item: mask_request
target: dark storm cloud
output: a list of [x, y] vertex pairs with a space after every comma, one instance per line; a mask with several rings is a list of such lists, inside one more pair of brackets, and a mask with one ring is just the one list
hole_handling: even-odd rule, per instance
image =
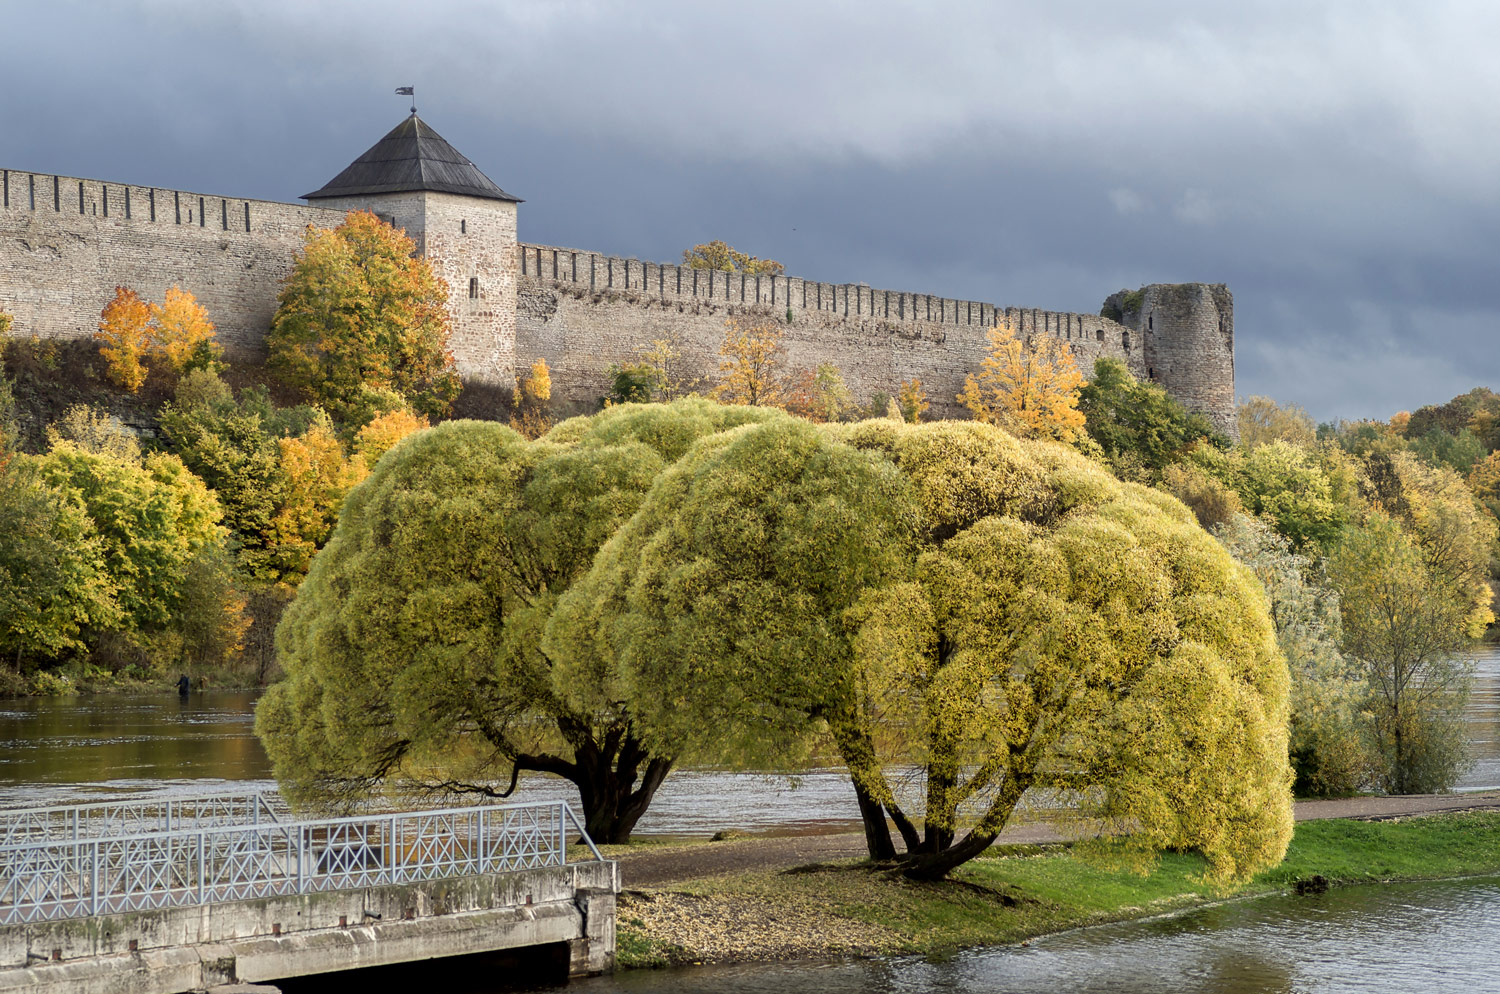
[[1239, 390], [1302, 403], [1318, 417], [1383, 416], [1485, 383], [1500, 386], [1492, 273], [1500, 250], [1500, 134], [1494, 108], [1500, 68], [1489, 53], [1500, 11], [1475, 3], [1201, 3], [1068, 0], [1046, 4], [761, 3], [748, 7], [696, 3], [222, 2], [147, 0], [103, 5], [61, 2], [5, 12], [4, 165], [287, 201], [321, 184], [401, 118], [406, 104], [390, 90], [414, 82], [424, 117], [503, 186], [523, 197], [522, 237], [662, 260], [713, 236], [785, 262], [795, 274], [1023, 305], [1092, 311], [1111, 290], [1152, 281], [1223, 280], [1236, 292]]

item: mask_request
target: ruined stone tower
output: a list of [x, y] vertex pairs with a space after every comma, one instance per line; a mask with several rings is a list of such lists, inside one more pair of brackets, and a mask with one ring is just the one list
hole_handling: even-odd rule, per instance
[[1127, 327], [1135, 329], [1141, 341], [1141, 359], [1147, 379], [1158, 384], [1187, 407], [1206, 414], [1220, 431], [1237, 440], [1234, 388], [1233, 296], [1224, 284], [1186, 283], [1148, 285], [1136, 291], [1121, 291], [1107, 298], [1103, 311]]
[[367, 209], [407, 233], [449, 286], [452, 327], [450, 346], [459, 372], [465, 380], [511, 389], [515, 376], [517, 219], [518, 198], [506, 193], [414, 113], [325, 185], [302, 198], [315, 206], [342, 210]]

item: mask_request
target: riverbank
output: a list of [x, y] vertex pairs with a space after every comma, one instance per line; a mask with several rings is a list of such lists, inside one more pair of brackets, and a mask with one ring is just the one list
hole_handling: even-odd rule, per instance
[[264, 689], [250, 669], [226, 668], [207, 670], [198, 667], [160, 672], [148, 671], [132, 666], [117, 670], [86, 664], [70, 664], [59, 668], [22, 673], [8, 666], [0, 665], [0, 699], [61, 698], [78, 695], [135, 694], [159, 693], [165, 696], [177, 694], [177, 681], [184, 672], [188, 675], [194, 690], [258, 691]]
[[[619, 958], [622, 967], [902, 954], [940, 955], [970, 946], [1018, 943], [1040, 935], [1093, 924], [1171, 913], [1220, 901], [1288, 891], [1309, 892], [1346, 885], [1500, 874], [1500, 811], [1468, 811], [1373, 821], [1335, 818], [1300, 822], [1284, 863], [1227, 892], [1202, 884], [1203, 859], [1193, 854], [1168, 853], [1148, 875], [1081, 854], [1062, 843], [997, 846], [941, 883], [917, 883], [849, 858], [790, 868], [764, 868], [706, 875], [647, 890], [632, 883], [628, 858], [619, 915]], [[734, 846], [783, 846], [775, 839], [734, 842]], [[694, 854], [713, 851], [708, 845], [691, 847]]]

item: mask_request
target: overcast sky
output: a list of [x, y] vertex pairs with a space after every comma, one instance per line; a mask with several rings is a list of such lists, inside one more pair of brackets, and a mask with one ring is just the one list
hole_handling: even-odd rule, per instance
[[0, 167], [287, 201], [320, 186], [402, 119], [408, 105], [393, 87], [414, 83], [421, 116], [506, 190], [521, 198], [521, 239], [673, 262], [685, 246], [715, 238], [784, 263], [796, 276], [1019, 305], [1094, 313], [1109, 292], [1150, 282], [1227, 282], [1236, 298], [1238, 392], [1303, 404], [1317, 419], [1384, 417], [1500, 380], [1500, 294], [1495, 293], [1500, 250], [1500, 5], [1473, 2], [1078, 0], [1020, 3], [551, 2], [231, 0], [1, 3]]

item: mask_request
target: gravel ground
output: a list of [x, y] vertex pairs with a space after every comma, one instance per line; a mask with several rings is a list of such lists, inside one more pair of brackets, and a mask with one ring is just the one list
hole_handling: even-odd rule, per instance
[[[754, 837], [687, 846], [653, 848], [618, 856], [624, 888], [658, 888], [691, 879], [746, 871], [782, 869], [804, 864], [862, 857], [866, 852], [863, 833], [846, 833], [781, 837]], [[1295, 815], [1298, 821], [1332, 818], [1376, 820], [1455, 811], [1500, 808], [1500, 790], [1476, 793], [1353, 798], [1296, 802]], [[1065, 837], [1047, 823], [1033, 823], [1006, 829], [998, 840], [1000, 844], [1033, 844], [1065, 841]]]
[[[785, 869], [813, 863], [862, 858], [866, 851], [862, 832], [775, 837], [749, 837], [716, 842], [654, 847], [618, 855], [623, 888], [619, 911], [621, 927], [665, 944], [667, 957], [677, 963], [714, 963], [821, 958], [872, 954], [889, 947], [894, 936], [886, 929], [841, 916], [835, 909], [751, 897], [703, 896], [670, 891], [671, 885], [694, 879], [748, 871]], [[1297, 802], [1294, 815], [1298, 821], [1333, 818], [1380, 820], [1468, 810], [1500, 808], [1500, 790], [1480, 793], [1356, 798]], [[1034, 844], [1067, 841], [1051, 824], [1034, 823], [1009, 828], [999, 837], [1000, 844]]]

